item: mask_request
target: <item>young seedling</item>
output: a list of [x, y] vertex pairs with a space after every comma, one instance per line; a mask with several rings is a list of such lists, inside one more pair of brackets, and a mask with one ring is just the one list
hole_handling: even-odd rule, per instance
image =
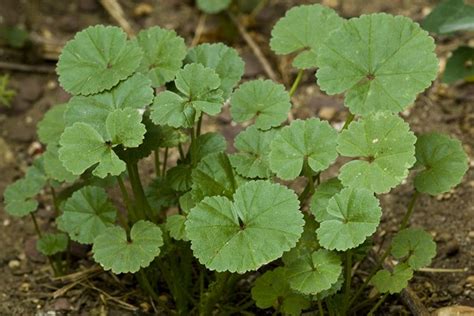
[[[6, 211], [13, 216], [33, 216], [38, 206], [35, 198], [44, 186], [50, 186], [57, 215], [57, 228], [75, 242], [92, 245], [93, 259], [105, 269], [117, 273], [134, 273], [141, 287], [167, 312], [174, 310], [181, 314], [242, 313], [254, 303], [248, 295], [243, 298], [235, 291], [240, 279], [255, 280], [250, 294], [258, 308], [271, 308], [286, 315], [298, 315], [305, 310], [344, 315], [368, 308], [372, 314], [389, 295], [400, 292], [418, 269], [429, 264], [435, 253], [435, 245], [428, 233], [408, 226], [417, 198], [423, 193], [434, 195], [448, 191], [459, 183], [467, 169], [467, 158], [459, 141], [437, 133], [416, 136], [398, 113], [412, 104], [418, 94], [428, 87], [436, 77], [438, 66], [432, 38], [415, 23], [407, 18], [375, 13], [346, 21], [330, 9], [317, 5], [294, 7], [274, 27], [270, 44], [277, 54], [294, 54], [293, 65], [300, 70], [291, 90], [271, 80], [253, 80], [237, 86], [243, 74], [244, 63], [235, 50], [222, 44], [203, 44], [186, 51], [183, 40], [174, 32], [156, 27], [140, 32], [132, 41], [117, 27], [92, 26], [82, 31], [65, 46], [57, 67], [61, 86], [73, 96], [68, 103], [53, 107], [39, 124], [38, 135], [47, 150], [30, 168], [24, 178], [9, 186], [5, 192]], [[342, 131], [338, 131], [327, 122], [312, 118], [285, 123], [291, 104], [290, 98], [295, 92], [305, 69], [318, 68], [316, 75], [320, 88], [330, 94], [345, 93], [345, 103], [351, 112]], [[411, 171], [415, 172], [413, 197], [400, 224], [400, 228], [363, 284], [353, 281], [353, 270], [368, 254], [383, 213], [378, 198], [406, 180]], [[235, 153], [227, 154], [227, 140], [218, 133], [202, 133], [207, 118], [220, 114], [226, 100], [230, 100], [230, 112], [234, 122], [251, 124], [234, 139]], [[68, 241], [61, 232], [43, 235], [37, 245], [40, 250], [57, 261], [55, 267], [62, 266], [60, 253], [66, 249]], [[154, 153], [155, 177], [144, 182], [137, 163]], [[118, 186], [123, 198], [124, 213], [111, 202], [109, 187]], [[357, 301], [369, 284], [374, 286], [378, 301]], [[336, 174], [327, 172], [339, 156], [351, 158]], [[168, 291], [174, 301], [163, 303], [156, 291]], [[306, 185], [301, 191], [291, 182], [305, 177]], [[397, 263], [393, 269], [382, 264], [391, 255]], [[176, 162], [168, 158], [180, 155]]]

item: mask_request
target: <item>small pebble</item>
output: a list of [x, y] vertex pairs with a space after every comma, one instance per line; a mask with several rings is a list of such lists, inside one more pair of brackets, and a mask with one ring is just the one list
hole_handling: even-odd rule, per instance
[[472, 275], [466, 278], [466, 282], [471, 285], [474, 285], [474, 275]]
[[454, 240], [449, 241], [446, 246], [446, 256], [450, 257], [453, 256], [457, 255], [459, 252], [460, 248], [459, 244], [457, 240], [453, 239]]
[[318, 115], [321, 119], [328, 120], [328, 121], [334, 118], [334, 117], [336, 113], [337, 112], [335, 108], [331, 107], [322, 107], [319, 112]]
[[20, 268], [21, 264], [20, 261], [16, 260], [10, 260], [8, 264], [9, 268], [13, 270], [13, 269], [17, 269]]
[[468, 237], [473, 238], [474, 238], [474, 231], [470, 231], [468, 234]]

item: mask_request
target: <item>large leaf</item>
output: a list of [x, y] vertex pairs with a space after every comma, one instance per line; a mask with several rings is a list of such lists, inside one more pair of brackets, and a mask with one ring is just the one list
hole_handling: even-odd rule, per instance
[[474, 77], [474, 69], [473, 65], [474, 61], [474, 48], [466, 46], [461, 46], [456, 49], [448, 60], [446, 64], [446, 68], [443, 77], [443, 82], [448, 83], [453, 83], [459, 80], [465, 80], [472, 81]]
[[282, 260], [286, 267], [294, 261], [300, 259], [301, 257], [308, 258], [312, 253], [320, 248], [319, 242], [318, 241], [315, 232], [319, 225], [309, 214], [305, 214], [304, 217], [305, 223], [303, 232], [296, 246], [289, 251], [284, 253]]
[[160, 253], [160, 248], [163, 244], [162, 230], [156, 225], [147, 221], [140, 220], [134, 224], [131, 229], [129, 239], [126, 232], [123, 228], [116, 226], [108, 228], [101, 233], [94, 241], [93, 247], [94, 259], [106, 270], [110, 270], [114, 273], [134, 273], [143, 268], [148, 266]]
[[417, 161], [416, 166], [423, 167], [423, 170], [419, 171], [414, 180], [416, 189], [420, 192], [436, 195], [448, 191], [453, 187], [459, 184], [468, 169], [468, 158], [459, 140], [451, 138], [449, 136], [437, 133], [431, 133], [420, 136], [416, 143], [416, 157]]
[[232, 164], [238, 173], [244, 177], [253, 178], [269, 178], [272, 174], [269, 164], [270, 145], [272, 141], [277, 133], [277, 131], [273, 129], [266, 131], [260, 131], [254, 126], [250, 126], [244, 131], [238, 134], [234, 141], [234, 146], [239, 152], [232, 155], [230, 157]]
[[221, 82], [216, 72], [212, 68], [207, 68], [200, 64], [193, 63], [187, 65], [182, 69], [178, 73], [175, 81], [176, 87], [181, 94], [168, 91], [161, 92], [156, 96], [152, 107], [151, 118], [154, 123], [168, 125], [174, 127], [192, 127], [203, 111], [210, 115], [215, 115], [219, 113], [223, 105], [222, 90], [219, 89]]
[[408, 258], [407, 262], [411, 268], [415, 270], [429, 265], [432, 259], [436, 254], [436, 244], [429, 233], [421, 229], [412, 228], [408, 228], [398, 232], [392, 241], [391, 248], [391, 254], [398, 259]]
[[144, 54], [135, 42], [127, 41], [127, 35], [118, 27], [97, 25], [89, 27], [75, 35], [74, 39], [68, 42], [63, 49], [58, 62], [57, 70], [59, 77], [59, 81], [63, 88], [72, 94], [78, 94], [87, 95], [97, 93], [111, 88], [118, 84], [118, 82], [130, 76], [138, 67]]
[[320, 184], [316, 189], [311, 199], [310, 209], [313, 214], [318, 222], [330, 219], [332, 217], [327, 211], [327, 207], [330, 199], [336, 194], [340, 192], [344, 188], [340, 181], [336, 178], [332, 178]]
[[214, 69], [221, 81], [220, 88], [223, 92], [223, 96], [225, 99], [229, 96], [233, 89], [240, 80], [244, 72], [244, 63], [238, 54], [236, 50], [221, 43], [210, 44], [206, 43], [197, 46], [191, 49], [188, 53], [186, 60], [187, 63], [199, 63], [206, 67]]
[[301, 257], [287, 266], [288, 280], [292, 289], [304, 294], [308, 294], [314, 295], [325, 290], [329, 290], [338, 280], [342, 271], [341, 258], [335, 253], [324, 249], [320, 249], [305, 257]]
[[108, 227], [113, 226], [117, 215], [117, 211], [113, 205], [109, 202], [107, 195], [104, 189], [97, 187], [87, 186], [76, 192], [64, 203], [63, 212], [57, 219], [58, 227], [63, 231], [68, 233], [71, 239], [85, 244], [89, 244]]
[[163, 29], [157, 26], [155, 26], [138, 33], [136, 40], [138, 44], [144, 52], [144, 57], [139, 67], [139, 71], [147, 75], [151, 80], [154, 87], [158, 87], [168, 82], [173, 80], [176, 74], [181, 67], [184, 58], [186, 54], [186, 46], [183, 38], [177, 35], [175, 31], [171, 30]]
[[348, 20], [341, 28], [334, 32], [320, 49], [318, 62], [320, 68], [317, 73], [318, 83], [323, 91], [331, 95], [346, 92], [345, 103], [352, 113], [364, 115], [383, 110], [394, 112], [400, 112], [413, 103], [418, 93], [424, 91], [436, 77], [438, 69], [438, 61], [434, 52], [435, 45], [433, 39], [415, 23], [408, 18], [381, 13], [377, 14], [366, 15]]
[[66, 234], [60, 233], [48, 233], [41, 236], [41, 237], [37, 242], [36, 247], [39, 252], [46, 256], [51, 256], [64, 251], [67, 249], [68, 242], [68, 238]]
[[68, 104], [60, 104], [54, 106], [46, 112], [42, 120], [38, 123], [37, 128], [37, 132], [39, 140], [43, 143], [48, 145], [57, 144], [62, 133], [65, 127], [65, 123], [64, 114], [67, 108]]
[[255, 118], [255, 126], [260, 129], [265, 130], [279, 125], [286, 120], [289, 111], [291, 107], [290, 98], [284, 86], [276, 83], [270, 80], [254, 80], [243, 83], [233, 94], [230, 101], [232, 118], [237, 122], [243, 122]]
[[224, 10], [229, 6], [232, 0], [197, 0], [196, 2], [199, 9], [209, 14], [214, 14]]
[[416, 138], [410, 130], [409, 125], [396, 115], [384, 112], [376, 113], [351, 124], [348, 129], [344, 130], [339, 136], [337, 149], [342, 156], [351, 157], [362, 157], [362, 159], [348, 162], [341, 168], [339, 178], [344, 186], [364, 188], [377, 193], [384, 193], [399, 184], [407, 177], [409, 169], [415, 162], [415, 145]]
[[312, 170], [316, 172], [325, 170], [336, 160], [337, 156], [336, 146], [337, 132], [331, 127], [327, 121], [321, 121], [316, 118], [305, 120], [295, 120], [290, 125], [283, 128], [275, 138], [271, 145], [270, 160], [270, 167], [279, 177], [286, 180], [290, 180], [294, 179], [300, 175], [305, 162]]
[[382, 213], [380, 208], [378, 199], [369, 191], [365, 189], [351, 188], [347, 188], [342, 190], [331, 198], [328, 203], [326, 216], [320, 225], [316, 232], [321, 246], [330, 250], [334, 250], [343, 251], [357, 247], [365, 241], [367, 237], [373, 234], [379, 224]]
[[431, 32], [442, 34], [466, 30], [474, 30], [474, 6], [466, 4], [464, 0], [445, 0], [435, 7], [435, 9], [423, 20], [422, 25], [423, 28]]
[[404, 263], [396, 265], [392, 273], [386, 270], [382, 270], [378, 271], [372, 279], [371, 282], [377, 289], [380, 293], [388, 293], [393, 294], [401, 292], [408, 285], [408, 281], [413, 277], [413, 271], [408, 264]]
[[331, 9], [318, 4], [312, 5], [303, 5], [294, 7], [286, 12], [285, 17], [281, 18], [273, 28], [270, 44], [272, 50], [278, 54], [283, 54], [298, 53], [292, 64], [298, 68], [304, 69], [318, 66], [318, 52], [322, 45], [331, 34], [335, 30], [342, 26], [343, 20], [335, 11]]
[[298, 199], [294, 192], [284, 186], [261, 180], [248, 182], [239, 187], [233, 196], [233, 202], [227, 198], [222, 196], [207, 197], [196, 205], [189, 214], [186, 223], [186, 233], [191, 242], [191, 247], [195, 255], [201, 263], [211, 270], [242, 273], [253, 270], [282, 256], [284, 252], [294, 247], [301, 235], [304, 223], [303, 216], [299, 209]]
[[63, 166], [58, 153], [59, 148], [57, 144], [48, 145], [46, 152], [43, 153], [44, 171], [48, 178], [61, 182], [68, 182], [70, 183], [76, 181], [79, 177], [75, 175], [70, 172]]
[[286, 315], [301, 315], [302, 310], [306, 309], [310, 306], [310, 302], [308, 298], [291, 290], [287, 278], [287, 271], [282, 266], [266, 272], [256, 280], [251, 292], [252, 297], [255, 301], [257, 307], [264, 309], [272, 307], [280, 311]]

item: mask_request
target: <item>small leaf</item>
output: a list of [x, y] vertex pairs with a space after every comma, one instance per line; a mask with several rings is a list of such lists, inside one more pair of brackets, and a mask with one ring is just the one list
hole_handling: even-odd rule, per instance
[[221, 81], [220, 88], [223, 92], [223, 98], [227, 99], [236, 85], [240, 80], [244, 73], [244, 63], [238, 54], [236, 50], [221, 43], [210, 44], [206, 43], [197, 46], [191, 49], [188, 53], [186, 60], [187, 63], [199, 63], [206, 67], [214, 69]]
[[180, 196], [179, 201], [179, 205], [182, 211], [186, 214], [188, 214], [192, 208], [196, 207], [196, 203], [192, 197], [192, 193], [193, 192], [189, 191]]
[[230, 4], [232, 0], [197, 0], [196, 2], [199, 9], [209, 14], [214, 14], [224, 10], [229, 7]]
[[38, 137], [41, 142], [46, 145], [57, 144], [61, 135], [65, 128], [65, 123], [64, 114], [67, 109], [68, 104], [60, 104], [56, 105], [47, 111], [42, 120], [38, 123], [37, 128]]
[[186, 54], [186, 46], [183, 38], [177, 35], [175, 31], [171, 30], [163, 29], [157, 26], [155, 26], [148, 29], [140, 31], [136, 38], [137, 43], [144, 53], [144, 57], [139, 67], [139, 71], [147, 75], [151, 79], [153, 87], [158, 87], [168, 82], [172, 81], [182, 65], [183, 60]]
[[443, 77], [443, 82], [451, 84], [459, 80], [467, 80], [474, 76], [474, 48], [465, 46], [461, 46], [456, 49], [449, 58], [446, 64], [446, 68]]
[[464, 175], [468, 169], [468, 158], [462, 147], [460, 141], [438, 133], [430, 133], [419, 137], [416, 144], [416, 150], [417, 166], [421, 166], [425, 168], [417, 174], [415, 178], [415, 187], [420, 192], [435, 195], [448, 191], [453, 187], [460, 183]]
[[386, 270], [382, 270], [378, 271], [372, 279], [371, 282], [377, 289], [380, 293], [388, 293], [393, 294], [398, 293], [408, 286], [408, 282], [413, 276], [413, 271], [408, 264], [404, 263], [396, 265], [392, 273]]
[[253, 270], [282, 256], [284, 252], [295, 246], [302, 233], [304, 221], [303, 216], [299, 209], [298, 199], [293, 191], [279, 184], [273, 184], [267, 181], [251, 181], [239, 187], [233, 196], [233, 202], [227, 198], [222, 196], [207, 197], [196, 205], [189, 214], [186, 223], [186, 233], [191, 242], [191, 247], [196, 257], [210, 270], [235, 272], [240, 273]]
[[381, 13], [366, 15], [348, 20], [344, 26], [333, 32], [319, 51], [318, 63], [320, 68], [317, 73], [318, 83], [323, 91], [331, 95], [346, 92], [345, 103], [352, 113], [363, 115], [380, 111], [400, 112], [413, 103], [417, 95], [431, 85], [432, 81], [436, 78], [438, 69], [438, 61], [434, 52], [434, 40], [414, 22], [408, 18]]
[[76, 192], [64, 203], [62, 215], [57, 218], [58, 227], [63, 231], [68, 233], [71, 239], [84, 244], [89, 244], [108, 227], [113, 226], [116, 218], [117, 211], [113, 205], [108, 201], [107, 195], [104, 189], [97, 187], [87, 186]]
[[127, 41], [127, 36], [123, 30], [118, 27], [97, 25], [89, 27], [75, 35], [74, 39], [68, 42], [63, 49], [58, 61], [57, 70], [61, 86], [69, 93], [86, 95], [93, 94], [110, 89], [116, 85], [122, 80], [130, 76], [138, 67], [144, 54], [135, 42]]
[[189, 64], [179, 71], [175, 80], [176, 87], [182, 95], [169, 91], [165, 91], [160, 93], [156, 96], [152, 107], [151, 118], [154, 123], [168, 125], [174, 127], [192, 127], [198, 119], [202, 111], [210, 115], [215, 115], [219, 113], [223, 105], [222, 90], [218, 89], [221, 83], [219, 77], [213, 69], [204, 67], [202, 64]]
[[286, 270], [282, 266], [266, 272], [256, 280], [251, 292], [252, 298], [256, 302], [256, 306], [262, 309], [264, 309], [272, 307], [288, 315], [301, 315], [301, 311], [310, 307], [310, 303], [309, 299], [302, 295], [294, 292], [290, 289], [288, 281], [286, 277]]
[[166, 228], [172, 238], [179, 240], [188, 241], [188, 238], [186, 236], [185, 227], [186, 217], [180, 214], [173, 214], [175, 215], [168, 216], [166, 222]]
[[377, 193], [385, 193], [403, 181], [407, 176], [410, 168], [415, 162], [415, 146], [416, 138], [410, 130], [409, 125], [396, 115], [380, 112], [369, 116], [351, 124], [348, 129], [344, 130], [339, 136], [337, 150], [342, 156], [351, 157], [363, 157], [363, 159], [350, 161], [341, 168], [339, 178], [344, 186], [352, 187], [365, 188]]
[[288, 180], [294, 179], [300, 175], [306, 160], [310, 168], [316, 172], [327, 169], [337, 158], [336, 144], [337, 132], [331, 127], [327, 121], [321, 121], [316, 118], [305, 120], [295, 120], [290, 125], [283, 128], [275, 138], [271, 145], [270, 162], [270, 167], [281, 179]]
[[296, 246], [282, 256], [282, 260], [286, 266], [290, 265], [293, 261], [297, 260], [302, 257], [307, 258], [315, 251], [321, 248], [317, 239], [315, 232], [319, 225], [312, 217], [305, 213], [304, 217], [305, 223], [303, 233]]
[[76, 175], [81, 175], [87, 169], [98, 163], [97, 167], [93, 170], [93, 174], [101, 178], [105, 178], [108, 174], [113, 175], [118, 175], [125, 171], [126, 167], [125, 163], [115, 154], [113, 150], [96, 130], [88, 124], [82, 123], [77, 123], [66, 128], [60, 139], [59, 158], [67, 170]]
[[160, 253], [160, 248], [163, 244], [162, 232], [160, 228], [151, 222], [140, 220], [133, 225], [130, 232], [130, 239], [127, 238], [127, 234], [123, 228], [116, 226], [108, 228], [94, 240], [93, 251], [95, 260], [106, 270], [111, 270], [114, 274], [127, 273], [134, 273], [143, 268], [148, 266]]
[[321, 292], [325, 290], [329, 290], [338, 280], [342, 271], [341, 260], [337, 254], [324, 249], [320, 249], [305, 257], [301, 257], [287, 266], [287, 272], [289, 284], [292, 289], [304, 294], [313, 295]]
[[270, 80], [254, 80], [243, 83], [232, 95], [230, 103], [230, 108], [232, 117], [235, 121], [240, 123], [255, 118], [255, 126], [259, 129], [266, 130], [279, 125], [286, 120], [289, 111], [291, 107], [290, 98], [288, 93], [283, 85], [274, 82]]
[[159, 211], [167, 207], [173, 206], [178, 204], [178, 194], [170, 185], [167, 180], [160, 177], [156, 177], [146, 189], [146, 196], [148, 201], [154, 210]]
[[408, 256], [408, 260], [407, 262], [412, 269], [416, 270], [429, 265], [432, 259], [436, 254], [436, 244], [432, 239], [431, 235], [421, 229], [410, 228], [399, 231], [396, 236], [393, 238], [391, 248], [391, 253], [395, 258], [400, 259], [404, 258]]
[[422, 22], [422, 27], [428, 31], [440, 34], [444, 34], [457, 31], [470, 30], [474, 30], [474, 6], [464, 3], [464, 0], [446, 0], [439, 3]]
[[66, 182], [71, 183], [75, 181], [79, 178], [78, 176], [73, 174], [66, 169], [62, 164], [59, 158], [59, 152], [58, 154], [59, 147], [54, 143], [49, 145], [48, 146], [46, 152], [43, 153], [44, 170], [48, 178], [61, 182]]
[[47, 234], [43, 234], [41, 238], [37, 242], [36, 247], [39, 252], [46, 256], [51, 256], [63, 252], [67, 249], [68, 242], [68, 238], [66, 234], [60, 233], [55, 233], [53, 234], [49, 233]]
[[192, 181], [191, 174], [192, 176], [192, 166], [188, 164], [179, 164], [174, 167], [167, 170], [166, 174], [167, 180], [169, 184], [172, 189], [178, 191], [183, 192], [187, 191], [191, 189]]
[[143, 141], [146, 130], [145, 125], [141, 124], [142, 116], [136, 109], [128, 108], [122, 109], [117, 109], [109, 114], [106, 120], [106, 127], [107, 131], [110, 136], [110, 140], [114, 145], [121, 144], [125, 147], [138, 147]]
[[343, 251], [354, 248], [363, 243], [367, 237], [373, 234], [379, 224], [382, 212], [377, 198], [369, 191], [365, 189], [347, 188], [342, 190], [331, 198], [328, 203], [327, 210], [327, 218], [321, 222], [320, 227], [316, 230], [321, 247], [331, 250]]
[[226, 140], [221, 134], [215, 133], [204, 133], [206, 134], [199, 135], [191, 145], [190, 151], [191, 155], [192, 165], [195, 166], [205, 157], [210, 154], [222, 152], [226, 151], [227, 145]]
[[322, 222], [333, 217], [327, 213], [327, 207], [330, 199], [342, 190], [343, 186], [340, 181], [336, 178], [332, 178], [320, 184], [316, 189], [312, 197], [311, 202], [310, 209], [313, 214], [318, 222]]
[[273, 129], [266, 131], [260, 131], [253, 125], [242, 132], [238, 134], [234, 141], [234, 146], [239, 152], [230, 156], [231, 163], [235, 168], [238, 173], [242, 176], [250, 178], [269, 178], [272, 174], [269, 164], [270, 145], [272, 141], [277, 133], [277, 131]]
[[318, 66], [318, 53], [320, 48], [333, 31], [341, 27], [343, 23], [343, 19], [333, 10], [318, 4], [312, 5], [303, 5], [294, 7], [286, 12], [285, 17], [281, 18], [273, 28], [270, 44], [271, 48], [275, 53], [283, 55], [293, 53], [299, 53], [293, 61], [293, 65], [297, 68], [304, 69], [310, 68]]

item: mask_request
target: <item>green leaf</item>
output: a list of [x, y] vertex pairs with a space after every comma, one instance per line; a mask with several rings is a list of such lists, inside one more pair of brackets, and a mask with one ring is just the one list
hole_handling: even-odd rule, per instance
[[148, 201], [154, 210], [159, 211], [167, 207], [173, 206], [178, 204], [178, 193], [172, 188], [167, 180], [160, 177], [156, 177], [147, 188], [145, 193]]
[[192, 197], [192, 193], [193, 192], [189, 191], [180, 196], [179, 201], [179, 205], [182, 211], [186, 214], [188, 214], [192, 208], [196, 207], [196, 203]]
[[108, 174], [113, 175], [118, 175], [125, 171], [126, 167], [125, 163], [117, 156], [111, 147], [94, 128], [87, 124], [83, 123], [77, 123], [66, 128], [60, 139], [59, 158], [66, 169], [75, 175], [81, 175], [87, 169], [98, 163], [97, 167], [93, 170], [93, 174], [101, 178], [105, 178]]
[[109, 137], [105, 123], [107, 118], [110, 113], [117, 109], [123, 109], [127, 108], [142, 109], [149, 105], [153, 99], [153, 91], [150, 80], [141, 74], [135, 74], [122, 82], [110, 91], [90, 96], [76, 96], [71, 99], [68, 104], [68, 108], [65, 114], [65, 119], [68, 126], [78, 122], [87, 123], [93, 127], [105, 138]]
[[474, 61], [474, 48], [466, 46], [461, 46], [456, 49], [449, 58], [447, 62], [445, 71], [443, 77], [443, 82], [450, 84], [455, 82], [459, 80], [469, 80], [474, 77], [474, 69], [473, 65]]
[[331, 198], [328, 203], [327, 210], [327, 218], [320, 223], [320, 227], [316, 230], [321, 247], [331, 250], [343, 251], [357, 247], [365, 241], [367, 237], [372, 235], [376, 230], [382, 214], [378, 199], [369, 191], [365, 189], [351, 188], [347, 188], [342, 190]]
[[199, 9], [209, 14], [214, 14], [222, 11], [229, 7], [230, 4], [232, 0], [197, 0], [196, 2]]
[[65, 123], [64, 114], [67, 108], [68, 104], [60, 104], [56, 105], [47, 111], [42, 120], [38, 123], [37, 128], [37, 132], [39, 140], [44, 144], [49, 145], [53, 144], [57, 144], [61, 135], [65, 128]]
[[192, 171], [192, 166], [188, 164], [180, 164], [168, 170], [167, 170], [166, 174], [167, 180], [173, 190], [183, 192], [187, 191], [191, 189], [192, 181], [191, 175]]
[[320, 49], [318, 62], [320, 68], [317, 73], [318, 83], [323, 91], [331, 95], [346, 92], [345, 103], [352, 113], [363, 115], [380, 111], [400, 112], [413, 103], [418, 93], [424, 91], [436, 77], [438, 69], [438, 61], [434, 52], [434, 40], [414, 22], [408, 18], [381, 13], [377, 14], [366, 15], [348, 20], [341, 28], [335, 31]]
[[433, 11], [423, 20], [422, 27], [428, 31], [440, 34], [444, 34], [457, 31], [474, 30], [474, 6], [470, 5], [464, 3], [464, 0], [446, 0], [437, 5]]
[[305, 69], [318, 66], [318, 57], [320, 48], [333, 31], [341, 27], [343, 23], [343, 19], [333, 10], [318, 4], [312, 5], [303, 5], [295, 7], [287, 11], [285, 17], [281, 18], [273, 28], [270, 44], [271, 48], [275, 53], [283, 55], [293, 53], [297, 53], [297, 57], [293, 60], [293, 64], [296, 68]]
[[293, 261], [297, 260], [302, 257], [307, 258], [315, 251], [320, 248], [319, 242], [318, 241], [315, 232], [319, 225], [312, 217], [305, 213], [304, 217], [305, 223], [303, 233], [296, 246], [289, 251], [285, 253], [282, 258], [283, 261], [286, 266], [290, 265]]
[[175, 215], [168, 216], [166, 222], [166, 228], [172, 238], [179, 240], [188, 241], [188, 239], [186, 235], [185, 227], [186, 217], [180, 214], [173, 214]]
[[3, 193], [4, 196], [5, 210], [9, 215], [17, 217], [23, 217], [35, 211], [38, 207], [38, 203], [35, 199], [35, 196], [40, 193], [41, 189], [45, 186], [47, 180], [42, 169], [42, 161], [38, 159], [28, 169], [24, 178], [18, 180], [8, 186]]
[[135, 42], [127, 41], [127, 34], [119, 27], [97, 25], [89, 27], [75, 35], [74, 39], [68, 42], [65, 46], [59, 58], [57, 69], [61, 86], [69, 93], [86, 95], [93, 94], [110, 89], [116, 85], [122, 80], [130, 76], [138, 67], [144, 54]]
[[47, 176], [51, 179], [61, 182], [66, 182], [71, 183], [75, 181], [79, 178], [78, 176], [73, 174], [66, 169], [62, 164], [59, 158], [59, 152], [58, 154], [59, 147], [54, 143], [50, 145], [49, 144], [46, 151], [43, 155], [44, 169]]
[[336, 194], [340, 192], [344, 188], [340, 181], [336, 178], [332, 178], [320, 184], [316, 189], [311, 199], [310, 209], [318, 223], [329, 219], [332, 217], [327, 211], [327, 207], [330, 199]]
[[300, 175], [306, 160], [311, 169], [316, 172], [326, 170], [337, 158], [336, 144], [337, 134], [336, 130], [331, 127], [327, 121], [321, 121], [316, 118], [305, 120], [295, 120], [288, 126], [284, 127], [271, 144], [270, 163], [271, 169], [281, 178], [285, 180], [290, 180], [294, 179]]
[[240, 80], [244, 73], [244, 63], [238, 54], [236, 50], [221, 43], [210, 44], [206, 43], [207, 44], [202, 44], [195, 47], [190, 50], [186, 58], [186, 63], [199, 63], [206, 67], [214, 69], [221, 81], [220, 88], [223, 92], [223, 98], [227, 99], [236, 85]]
[[186, 46], [183, 38], [177, 35], [175, 31], [171, 30], [163, 29], [157, 26], [155, 26], [148, 29], [140, 31], [136, 38], [137, 43], [144, 53], [144, 57], [139, 67], [139, 71], [147, 75], [152, 82], [153, 87], [158, 87], [168, 82], [172, 81], [179, 70], [186, 55]]
[[221, 83], [219, 77], [213, 69], [204, 67], [203, 65], [194, 63], [195, 64], [189, 64], [179, 71], [175, 81], [176, 87], [182, 95], [169, 91], [165, 91], [160, 93], [156, 96], [152, 107], [151, 118], [155, 124], [159, 124], [168, 125], [174, 127], [192, 127], [198, 119], [202, 111], [210, 115], [215, 115], [219, 113], [223, 105], [222, 90], [218, 89]]
[[342, 156], [351, 157], [362, 157], [362, 159], [348, 162], [341, 168], [339, 178], [344, 186], [363, 188], [379, 193], [385, 193], [403, 181], [407, 176], [410, 168], [415, 162], [415, 146], [416, 138], [410, 130], [409, 125], [396, 115], [383, 112], [373, 114], [354, 122], [339, 135], [337, 150]]
[[205, 157], [210, 154], [217, 153], [225, 151], [227, 147], [227, 143], [224, 136], [220, 134], [216, 133], [204, 133], [206, 134], [199, 135], [191, 145], [190, 151], [191, 155], [192, 165], [195, 166]]
[[391, 248], [391, 253], [395, 258], [400, 259], [408, 257], [407, 262], [412, 269], [416, 270], [429, 265], [436, 254], [436, 244], [433, 240], [430, 234], [421, 229], [412, 228], [408, 228], [398, 232], [392, 241]]
[[140, 220], [133, 225], [130, 232], [130, 237], [128, 240], [127, 234], [123, 228], [116, 226], [108, 228], [94, 240], [93, 251], [95, 260], [106, 270], [111, 270], [114, 274], [125, 273], [134, 273], [143, 268], [148, 266], [160, 253], [160, 248], [163, 244], [162, 230], [156, 225], [147, 221]]
[[283, 85], [274, 82], [270, 80], [254, 80], [243, 83], [231, 96], [230, 107], [232, 117], [235, 121], [240, 123], [255, 118], [255, 126], [259, 129], [266, 130], [279, 125], [286, 120], [291, 107], [290, 98], [288, 93]]
[[396, 265], [392, 273], [386, 270], [382, 270], [378, 271], [372, 279], [371, 282], [377, 289], [380, 293], [388, 293], [393, 294], [398, 293], [408, 286], [408, 282], [413, 276], [413, 271], [408, 264], [404, 263]]
[[58, 227], [63, 231], [68, 233], [71, 239], [84, 244], [88, 244], [93, 243], [94, 239], [104, 231], [108, 227], [113, 226], [116, 218], [117, 211], [108, 199], [107, 194], [104, 189], [98, 187], [86, 186], [73, 194], [65, 203], [63, 207], [63, 214], [57, 218]]
[[295, 246], [302, 233], [304, 223], [303, 216], [299, 209], [298, 199], [293, 191], [279, 184], [273, 184], [267, 181], [251, 181], [239, 187], [233, 196], [233, 202], [227, 198], [222, 196], [207, 197], [196, 205], [189, 214], [186, 223], [186, 233], [191, 242], [191, 247], [197, 259], [210, 270], [235, 272], [240, 273], [253, 270], [282, 256], [284, 252]]
[[242, 132], [238, 134], [234, 141], [234, 146], [239, 152], [230, 156], [231, 163], [239, 174], [242, 176], [250, 178], [269, 178], [272, 174], [269, 164], [270, 145], [272, 141], [277, 133], [277, 131], [273, 129], [266, 131], [260, 131], [253, 125]]
[[128, 108], [123, 109], [117, 109], [109, 114], [106, 120], [106, 127], [107, 131], [110, 136], [110, 140], [114, 145], [121, 144], [125, 147], [131, 148], [132, 147], [138, 147], [143, 141], [146, 130], [145, 125], [141, 124], [142, 116], [136, 109]]
[[448, 191], [452, 188], [460, 183], [464, 175], [468, 169], [468, 159], [467, 155], [464, 151], [461, 142], [458, 140], [439, 133], [430, 133], [419, 137], [416, 144], [416, 151], [417, 167], [424, 167], [417, 174], [414, 181], [416, 189], [420, 192], [435, 195]]
[[301, 257], [287, 266], [287, 272], [289, 284], [292, 289], [304, 294], [313, 295], [329, 289], [337, 282], [342, 271], [341, 258], [335, 253], [324, 249], [320, 249], [305, 257]]
[[338, 279], [328, 290], [324, 290], [316, 294], [316, 298], [319, 300], [323, 300], [324, 299], [332, 296], [338, 293], [341, 289], [344, 283], [344, 275], [341, 273]]
[[254, 285], [251, 291], [252, 299], [255, 300], [257, 307], [264, 309], [272, 307], [288, 315], [301, 315], [301, 311], [310, 307], [310, 303], [309, 299], [302, 295], [294, 292], [290, 289], [286, 276], [286, 270], [282, 267], [277, 268], [266, 272], [256, 280]]
[[47, 234], [43, 234], [37, 242], [36, 247], [39, 252], [46, 256], [51, 256], [63, 252], [67, 249], [68, 242], [68, 238], [66, 234], [60, 233], [49, 233]]

